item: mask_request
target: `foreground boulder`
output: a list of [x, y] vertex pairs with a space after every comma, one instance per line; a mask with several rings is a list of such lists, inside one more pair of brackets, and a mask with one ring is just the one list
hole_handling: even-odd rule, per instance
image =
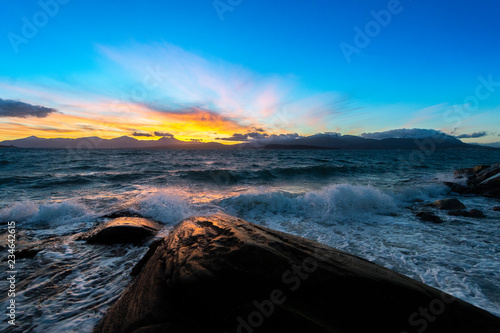
[[120, 217], [109, 221], [87, 234], [86, 234], [79, 238], [85, 240], [89, 243], [94, 244], [120, 244], [129, 243], [137, 245], [140, 245], [153, 237], [162, 227], [160, 224], [148, 219], [135, 217]]
[[415, 332], [419, 330], [427, 332], [499, 332], [500, 319], [487, 312], [407, 277], [359, 258], [315, 242], [276, 231], [226, 215], [214, 215], [207, 217], [195, 217], [184, 220], [154, 249], [134, 281], [108, 312], [94, 332], [128, 332], [132, 333], [173, 332], [302, 332]]
[[479, 194], [487, 197], [500, 198], [500, 162], [491, 166], [485, 166], [483, 165], [472, 168], [462, 169], [455, 171], [455, 177], [460, 178], [467, 177], [467, 186], [462, 185], [450, 182], [445, 182], [446, 185], [450, 187], [452, 191], [462, 194]]

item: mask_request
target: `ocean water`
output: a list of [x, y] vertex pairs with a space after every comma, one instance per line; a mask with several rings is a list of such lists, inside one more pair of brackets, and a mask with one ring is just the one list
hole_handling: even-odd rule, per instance
[[[20, 241], [31, 244], [45, 243], [45, 248], [32, 259], [17, 260], [16, 303], [16, 328], [9, 327], [5, 314], [0, 323], [0, 330], [8, 329], [15, 332], [90, 332], [130, 281], [129, 271], [146, 251], [146, 247], [88, 245], [75, 237], [105, 221], [102, 216], [125, 208], [165, 224], [162, 235], [183, 218], [222, 211], [268, 227], [315, 240], [366, 259], [428, 284], [500, 316], [500, 213], [492, 210], [499, 200], [474, 196], [459, 197], [468, 209], [477, 208], [488, 216], [483, 219], [452, 217], [440, 211], [436, 212], [445, 222], [439, 225], [416, 219], [414, 208], [441, 198], [455, 197], [442, 182], [453, 179], [454, 169], [500, 162], [500, 151], [458, 150], [427, 152], [397, 151], [273, 150], [198, 151], [194, 150], [59, 150], [12, 149], [0, 149], [0, 198], [1, 246], [6, 244], [7, 221], [15, 221]], [[6, 261], [7, 249], [2, 254], [0, 301], [3, 310], [7, 307]]]

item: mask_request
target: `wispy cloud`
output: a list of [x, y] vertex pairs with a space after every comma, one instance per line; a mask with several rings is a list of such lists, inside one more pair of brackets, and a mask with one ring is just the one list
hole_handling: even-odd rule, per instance
[[482, 132], [476, 132], [468, 134], [463, 134], [455, 136], [456, 138], [461, 139], [478, 138], [480, 138], [488, 135], [489, 134], [485, 131], [480, 131]]

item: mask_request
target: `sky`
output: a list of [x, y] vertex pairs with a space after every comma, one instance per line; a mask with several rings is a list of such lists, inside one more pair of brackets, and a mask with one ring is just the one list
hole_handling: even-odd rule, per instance
[[359, 135], [405, 128], [435, 129], [455, 136], [466, 142], [498, 142], [500, 138], [500, 4], [496, 1], [431, 0], [347, 1], [312, 0], [307, 1], [261, 0], [152, 0], [142, 3], [136, 1], [18, 0], [3, 2], [0, 23], [0, 140], [11, 140], [33, 135], [44, 138], [97, 136], [107, 138], [135, 135], [138, 139], [160, 139], [155, 133], [172, 135], [181, 140], [215, 141], [247, 133], [310, 135], [325, 132]]

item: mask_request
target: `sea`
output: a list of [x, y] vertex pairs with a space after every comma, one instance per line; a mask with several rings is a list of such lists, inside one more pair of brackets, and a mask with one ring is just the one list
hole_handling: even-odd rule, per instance
[[[158, 237], [164, 237], [176, 223], [190, 216], [224, 212], [267, 227], [314, 240], [376, 263], [446, 292], [500, 317], [500, 212], [493, 210], [500, 200], [475, 196], [459, 196], [449, 191], [444, 181], [465, 182], [453, 176], [456, 169], [500, 162], [500, 151], [476, 149], [431, 151], [251, 150], [172, 150], [162, 149], [126, 150], [89, 150], [0, 148], [0, 235], [1, 239], [0, 298], [1, 312], [0, 332], [90, 332], [131, 281], [130, 271], [148, 248], [129, 245], [91, 245], [77, 239], [79, 235], [106, 221], [105, 215], [124, 210], [161, 222], [164, 226]], [[15, 326], [8, 324], [8, 246], [8, 223], [14, 221], [18, 244], [43, 244], [43, 249], [34, 258], [18, 259], [15, 263]], [[487, 218], [449, 217], [445, 211], [434, 211], [445, 222], [438, 224], [418, 220], [414, 214], [418, 208], [439, 199], [457, 197], [467, 208], [481, 210]]]

